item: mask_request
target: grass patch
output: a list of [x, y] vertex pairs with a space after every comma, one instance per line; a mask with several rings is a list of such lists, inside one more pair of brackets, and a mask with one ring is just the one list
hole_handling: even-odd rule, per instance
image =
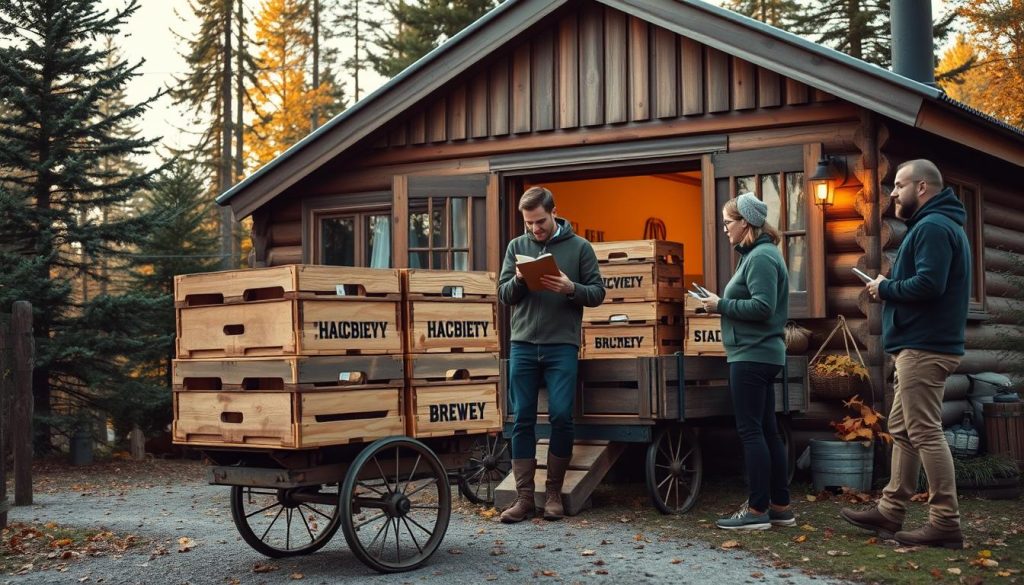
[[[737, 478], [730, 482], [714, 478], [706, 480], [696, 507], [682, 517], [663, 516], [654, 509], [643, 485], [603, 485], [594, 496], [594, 506], [587, 514], [593, 516], [607, 515], [610, 522], [622, 515], [623, 506], [631, 512], [630, 521], [644, 524], [670, 537], [707, 542], [711, 546], [746, 550], [758, 555], [768, 564], [779, 569], [859, 581], [901, 584], [934, 583], [1024, 583], [1024, 501], [990, 501], [972, 497], [961, 497], [962, 528], [967, 546], [962, 551], [902, 547], [893, 541], [880, 541], [871, 534], [848, 524], [838, 516], [841, 507], [858, 506], [858, 500], [871, 500], [866, 494], [830, 497], [814, 494], [810, 484], [794, 484], [791, 489], [798, 527], [748, 532], [719, 530], [713, 524], [717, 518], [730, 515], [747, 498], [743, 481]], [[927, 521], [927, 505], [923, 502], [912, 502], [905, 526], [915, 528]]]
[[133, 535], [121, 536], [102, 530], [87, 530], [65, 527], [52, 522], [46, 524], [12, 523], [0, 533], [0, 572], [10, 574], [23, 574], [36, 570], [60, 569], [65, 566], [85, 557], [118, 555], [133, 547], [143, 544], [143, 540]]

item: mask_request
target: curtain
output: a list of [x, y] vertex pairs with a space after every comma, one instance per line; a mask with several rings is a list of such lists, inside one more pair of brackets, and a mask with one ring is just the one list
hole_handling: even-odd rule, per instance
[[386, 216], [375, 216], [373, 224], [371, 241], [372, 245], [370, 264], [370, 268], [386, 268], [390, 267], [391, 250], [390, 231], [390, 218]]

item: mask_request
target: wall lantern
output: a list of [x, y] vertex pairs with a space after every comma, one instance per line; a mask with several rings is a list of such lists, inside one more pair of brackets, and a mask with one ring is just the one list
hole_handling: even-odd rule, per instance
[[823, 210], [834, 202], [835, 189], [845, 184], [847, 180], [847, 168], [844, 158], [830, 155], [822, 155], [817, 164], [816, 170], [809, 179], [810, 189], [815, 204], [821, 206]]

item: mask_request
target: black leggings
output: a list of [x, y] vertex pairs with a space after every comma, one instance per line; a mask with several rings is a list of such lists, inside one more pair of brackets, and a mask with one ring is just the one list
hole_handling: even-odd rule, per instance
[[775, 414], [775, 395], [773, 383], [782, 366], [755, 362], [732, 362], [730, 366], [730, 389], [738, 432], [743, 444], [747, 479], [749, 484], [750, 493], [748, 502], [750, 507], [761, 512], [767, 511], [770, 503], [779, 506], [787, 506], [790, 502], [788, 483], [787, 454], [778, 430]]

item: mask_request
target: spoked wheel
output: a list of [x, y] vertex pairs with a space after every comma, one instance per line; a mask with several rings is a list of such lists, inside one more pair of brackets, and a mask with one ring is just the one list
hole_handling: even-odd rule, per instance
[[691, 428], [677, 425], [666, 426], [659, 430], [647, 451], [646, 472], [647, 486], [654, 504], [659, 511], [668, 514], [682, 514], [693, 508], [700, 490], [702, 475], [702, 458], [697, 436]]
[[511, 448], [508, 440], [503, 438], [500, 432], [494, 435], [488, 434], [478, 437], [471, 448], [469, 461], [463, 468], [460, 475], [459, 487], [462, 494], [474, 504], [493, 505], [495, 491], [499, 485], [511, 471]]
[[796, 457], [794, 444], [792, 438], [791, 421], [789, 416], [777, 415], [777, 426], [786, 452], [787, 468], [787, 485], [792, 482], [795, 472]]
[[337, 483], [330, 485], [280, 489], [233, 486], [231, 493], [231, 511], [234, 522], [242, 538], [255, 550], [267, 556], [276, 558], [308, 554], [322, 548], [337, 531], [339, 524]]
[[400, 572], [415, 569], [427, 561], [441, 543], [448, 526], [451, 510], [451, 494], [445, 469], [434, 453], [423, 443], [407, 437], [390, 437], [376, 441], [361, 452], [348, 471], [341, 492], [342, 529], [351, 550], [364, 564], [382, 573]]

